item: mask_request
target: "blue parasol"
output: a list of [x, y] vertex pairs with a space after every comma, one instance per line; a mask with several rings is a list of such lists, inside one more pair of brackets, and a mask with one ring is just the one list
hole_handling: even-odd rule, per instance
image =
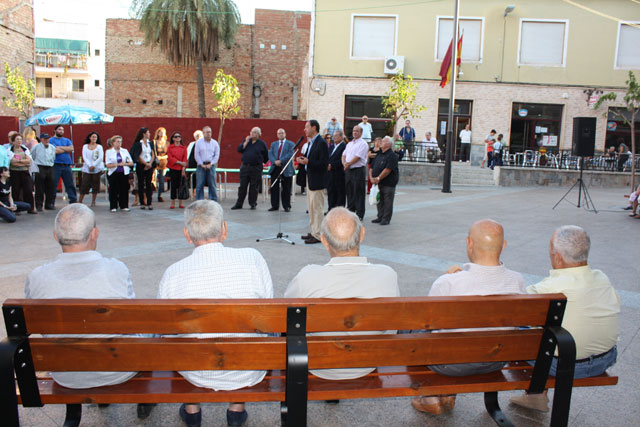
[[26, 121], [26, 126], [41, 125], [76, 124], [93, 124], [110, 123], [114, 120], [113, 116], [84, 107], [68, 105], [58, 107], [50, 108], [33, 116]]

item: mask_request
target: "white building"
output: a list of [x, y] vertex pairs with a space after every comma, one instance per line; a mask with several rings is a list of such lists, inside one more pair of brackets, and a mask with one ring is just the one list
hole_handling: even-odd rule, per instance
[[36, 2], [34, 10], [35, 22], [35, 46], [36, 106], [48, 108], [69, 104], [87, 107], [104, 112], [105, 102], [105, 62], [104, 58], [105, 48], [105, 21], [102, 16], [91, 19], [91, 11], [87, 8], [83, 22], [69, 22], [49, 7], [38, 7], [40, 2]]

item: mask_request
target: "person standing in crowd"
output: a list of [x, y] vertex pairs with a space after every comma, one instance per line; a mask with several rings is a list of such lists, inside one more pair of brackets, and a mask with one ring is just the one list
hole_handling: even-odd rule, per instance
[[502, 166], [502, 151], [504, 147], [503, 144], [503, 134], [499, 134], [496, 140], [493, 145], [493, 153], [492, 162], [490, 166], [493, 171], [495, 166]]
[[[467, 123], [462, 131], [461, 130], [459, 135], [460, 139], [460, 149], [459, 162], [467, 162], [469, 159], [470, 148], [472, 136], [469, 123]], [[451, 149], [455, 149], [455, 144], [451, 145]]]
[[409, 155], [411, 162], [415, 153], [415, 140], [416, 134], [415, 129], [411, 127], [411, 123], [409, 119], [405, 120], [405, 125], [399, 132], [396, 139], [400, 138], [402, 141]]
[[624, 170], [625, 164], [628, 160], [631, 154], [631, 153], [628, 147], [625, 143], [621, 142], [618, 148], [618, 158], [617, 169], [620, 173]]
[[33, 214], [37, 213], [33, 197], [33, 184], [29, 170], [32, 162], [31, 156], [27, 147], [22, 144], [22, 137], [18, 132], [12, 136], [12, 144], [10, 149], [13, 154], [10, 164], [11, 178], [12, 196], [14, 200], [24, 202], [30, 205], [28, 213]]
[[394, 143], [389, 136], [385, 136], [382, 141], [381, 146], [381, 152], [373, 161], [373, 165], [369, 172], [371, 181], [378, 186], [379, 190], [380, 199], [377, 205], [377, 217], [371, 222], [386, 225], [390, 224], [393, 211], [393, 205], [396, 186], [399, 179], [398, 158], [391, 148]]
[[16, 212], [24, 211], [28, 211], [32, 208], [28, 203], [17, 201], [14, 202], [11, 193], [12, 192], [10, 180], [10, 172], [8, 168], [4, 166], [0, 166], [0, 219], [3, 219], [5, 222], [12, 223], [16, 221]]
[[355, 212], [362, 222], [365, 212], [365, 202], [367, 175], [367, 171], [366, 167], [369, 149], [368, 145], [362, 137], [362, 128], [357, 126], [353, 128], [353, 138], [351, 142], [347, 144], [342, 156], [342, 161], [345, 173], [346, 199], [347, 207], [350, 211]]
[[[182, 138], [180, 132], [177, 131], [172, 134], [170, 139], [171, 143], [167, 151], [167, 165], [169, 170], [171, 186], [170, 197], [171, 195], [171, 202], [170, 209], [175, 209], [175, 201], [180, 198], [180, 190], [187, 179], [186, 170], [188, 158], [187, 155], [187, 148], [182, 143]], [[181, 198], [179, 202], [179, 206], [182, 210], [184, 206]]]
[[327, 123], [323, 133], [328, 134], [333, 138], [333, 134], [337, 131], [343, 131], [342, 125], [338, 122], [336, 116], [333, 116]]
[[357, 125], [358, 126], [362, 129], [361, 134], [363, 139], [368, 143], [370, 143], [372, 139], [373, 133], [372, 126], [369, 122], [368, 118], [366, 115], [362, 117], [362, 122]]
[[167, 166], [167, 149], [171, 141], [167, 142], [167, 135], [165, 127], [160, 127], [155, 131], [154, 142], [156, 151], [155, 153], [157, 157], [158, 164], [156, 170], [156, 182], [158, 193], [158, 201], [159, 203], [163, 202], [162, 194], [164, 191], [165, 177]]
[[302, 165], [306, 169], [307, 175], [307, 201], [311, 232], [302, 237], [306, 244], [313, 244], [320, 243], [321, 226], [324, 214], [324, 190], [326, 187], [328, 163], [328, 146], [326, 142], [319, 134], [320, 126], [318, 122], [312, 119], [306, 122], [305, 127], [305, 134], [309, 141], [309, 145], [307, 149], [306, 156], [301, 156], [297, 158], [298, 163]]
[[155, 164], [158, 162], [155, 156], [155, 149], [153, 141], [150, 138], [150, 132], [148, 128], [142, 127], [138, 131], [131, 149], [131, 156], [136, 165], [135, 169], [138, 181], [138, 193], [141, 209], [145, 209], [152, 210], [152, 197], [153, 195], [152, 180]]
[[50, 136], [46, 133], [40, 134], [40, 143], [35, 145], [31, 153], [33, 160], [38, 167], [38, 171], [35, 175], [35, 206], [38, 211], [42, 211], [44, 204], [44, 209], [49, 210], [54, 210], [55, 187], [54, 186], [54, 173], [53, 169], [56, 155], [56, 147], [49, 143]]
[[197, 164], [196, 176], [197, 180], [196, 199], [200, 200], [204, 199], [204, 187], [207, 183], [209, 199], [217, 201], [216, 186], [216, 166], [218, 162], [220, 154], [220, 148], [218, 142], [212, 138], [212, 130], [208, 125], [202, 128], [203, 138], [198, 140], [194, 149], [195, 151], [194, 157]]
[[342, 158], [346, 145], [344, 141], [344, 135], [342, 130], [338, 130], [333, 133], [333, 143], [329, 148], [328, 173], [328, 184], [327, 188], [328, 206], [329, 211], [335, 207], [344, 207], [346, 203], [345, 174]]
[[[68, 196], [69, 203], [76, 203], [77, 199], [77, 195], [72, 171], [74, 147], [72, 141], [64, 137], [64, 127], [61, 125], [57, 125], [54, 130], [55, 134], [49, 141], [56, 149], [56, 157], [54, 165], [54, 188], [56, 188], [61, 177], [65, 188], [64, 189]], [[55, 197], [53, 200], [55, 206]]]
[[31, 127], [26, 127], [23, 131], [23, 143], [31, 152], [38, 143], [38, 141], [36, 137], [36, 130]]
[[[184, 234], [187, 242], [195, 247], [191, 255], [173, 264], [165, 271], [159, 284], [158, 299], [242, 298], [265, 299], [273, 298], [273, 286], [268, 266], [261, 254], [253, 248], [232, 248], [222, 245], [228, 236], [228, 226], [224, 220], [222, 207], [216, 201], [202, 200], [191, 204], [186, 208], [184, 217]], [[216, 370], [212, 371], [182, 371], [178, 372], [188, 381], [196, 386], [220, 390], [234, 390], [255, 385], [261, 382], [267, 373], [263, 370], [245, 371]], [[202, 414], [199, 403], [191, 401], [181, 405], [179, 412], [181, 418], [189, 426], [201, 426]], [[242, 426], [246, 421], [248, 416], [244, 402], [230, 403], [227, 413], [227, 423], [231, 426]], [[219, 334], [204, 334], [200, 338], [214, 338]], [[266, 334], [243, 334], [243, 336], [261, 337]], [[222, 334], [228, 338], [234, 334]]]
[[488, 167], [492, 168], [493, 160], [493, 145], [496, 139], [495, 136], [497, 132], [493, 128], [487, 137], [484, 142], [485, 144], [485, 152], [484, 157], [481, 163], [482, 169], [487, 162]]
[[[195, 153], [193, 150], [198, 140], [203, 139], [203, 134], [201, 130], [196, 130], [193, 134], [194, 139], [187, 147], [187, 156], [188, 160], [187, 169], [197, 169], [197, 163], [195, 159]], [[196, 189], [197, 185], [196, 178], [196, 173], [190, 172], [187, 174], [190, 184], [191, 182], [191, 198], [194, 199], [196, 198]]]
[[[291, 141], [286, 139], [286, 131], [281, 128], [277, 130], [278, 140], [272, 143], [268, 153], [268, 157], [271, 164], [268, 172], [271, 177], [272, 186], [271, 189], [271, 207], [268, 211], [276, 211], [279, 209], [280, 199], [282, 199], [282, 205], [285, 212], [289, 212], [291, 208], [291, 188], [294, 171], [293, 163], [287, 164], [293, 155], [295, 144]], [[280, 174], [286, 165], [285, 173]], [[274, 181], [278, 180], [274, 185]]]
[[5, 167], [9, 168], [10, 164], [10, 161], [13, 154], [12, 153], [9, 149], [10, 146], [0, 145], [0, 167]]
[[83, 163], [82, 172], [82, 180], [80, 190], [80, 196], [79, 203], [83, 203], [84, 196], [92, 190], [92, 198], [91, 207], [96, 207], [96, 199], [100, 189], [100, 179], [104, 170], [104, 152], [98, 132], [90, 132], [86, 137], [82, 152]]
[[128, 177], [134, 164], [132, 157], [126, 149], [122, 148], [122, 136], [116, 135], [111, 138], [112, 148], [108, 150], [105, 155], [105, 161], [108, 172], [109, 192], [110, 208], [111, 212], [117, 212], [118, 205], [122, 211], [129, 211], [128, 202], [129, 179]]
[[257, 205], [258, 190], [261, 184], [263, 164], [269, 162], [269, 153], [265, 142], [260, 139], [261, 131], [260, 127], [254, 127], [251, 131], [249, 136], [245, 137], [238, 147], [237, 151], [242, 153], [242, 163], [240, 169], [240, 183], [238, 189], [238, 197], [236, 203], [231, 209], [242, 209], [243, 204], [247, 193], [247, 187], [249, 187], [249, 195], [248, 199], [251, 210], [255, 210]]

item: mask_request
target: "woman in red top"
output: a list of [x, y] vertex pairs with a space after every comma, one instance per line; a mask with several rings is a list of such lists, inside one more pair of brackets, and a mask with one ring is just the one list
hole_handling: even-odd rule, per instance
[[[175, 201], [178, 197], [183, 180], [186, 180], [187, 154], [187, 148], [182, 143], [182, 138], [180, 132], [173, 132], [170, 139], [171, 144], [168, 148], [167, 153], [168, 157], [167, 164], [169, 170], [171, 185], [171, 202], [170, 209], [175, 209]], [[180, 199], [179, 204], [179, 208], [185, 208], [181, 201], [184, 199]]]

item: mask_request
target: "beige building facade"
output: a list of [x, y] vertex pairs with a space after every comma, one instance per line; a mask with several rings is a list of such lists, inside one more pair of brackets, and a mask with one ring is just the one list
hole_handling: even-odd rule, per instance
[[[579, 2], [587, 8], [550, 0], [511, 2], [513, 9], [501, 1], [488, 0], [480, 2], [460, 2], [460, 26], [463, 32], [461, 72], [456, 85], [456, 136], [466, 123], [471, 124], [474, 159], [482, 158], [485, 138], [492, 128], [503, 134], [514, 152], [543, 147], [551, 150], [572, 149], [574, 118], [595, 118], [595, 152], [601, 151], [618, 140], [619, 135], [607, 135], [607, 128], [616, 127], [606, 116], [608, 106], [593, 110], [594, 96], [614, 91], [622, 98], [629, 70], [640, 70], [640, 26], [640, 7], [623, 0]], [[389, 59], [395, 60], [404, 73], [411, 75], [418, 84], [417, 99], [427, 110], [411, 120], [419, 141], [428, 130], [439, 140], [445, 137], [446, 117], [450, 87], [440, 88], [439, 72], [445, 52], [451, 42], [453, 26], [453, 1], [384, 7], [382, 2], [352, 1], [346, 11], [337, 0], [317, 0], [314, 5], [308, 76], [308, 117], [317, 119], [323, 124], [335, 114], [349, 132], [363, 114], [369, 115], [379, 133], [385, 131], [385, 119], [379, 113], [379, 98], [387, 93], [392, 72], [385, 65]]]

